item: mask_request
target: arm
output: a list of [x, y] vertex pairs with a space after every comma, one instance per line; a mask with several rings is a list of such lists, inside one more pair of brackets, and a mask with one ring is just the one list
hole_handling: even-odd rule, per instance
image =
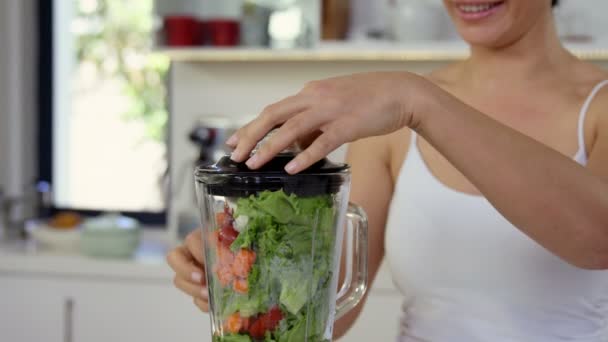
[[[369, 278], [368, 286], [372, 284], [384, 256], [384, 231], [387, 214], [393, 189], [393, 183], [391, 177], [389, 163], [389, 151], [387, 147], [386, 138], [370, 138], [350, 144], [346, 160], [352, 168], [351, 201], [363, 207], [368, 216], [369, 224], [368, 228], [369, 248], [368, 260]], [[335, 338], [343, 336], [354, 323], [361, 313], [367, 293], [361, 304], [336, 322], [334, 329]]]
[[429, 87], [427, 105], [420, 113], [416, 130], [470, 180], [501, 213], [524, 233], [552, 252], [573, 265], [588, 269], [608, 269], [608, 115], [602, 115], [595, 144], [590, 154], [588, 169], [582, 167], [571, 159], [496, 121], [470, 107], [438, 88]]
[[285, 167], [289, 173], [298, 173], [342, 144], [366, 137], [388, 134], [407, 126], [417, 131], [470, 180], [503, 215], [522, 231], [557, 256], [578, 267], [589, 269], [608, 269], [608, 112], [603, 115], [602, 122], [598, 123], [596, 142], [590, 154], [590, 162], [587, 169], [548, 147], [496, 121], [465, 104], [424, 78], [407, 72], [397, 73], [372, 73], [358, 74], [313, 82], [297, 94], [267, 108], [258, 119], [238, 131], [229, 142], [236, 148], [233, 158], [237, 161], [244, 161], [255, 144], [264, 134], [277, 125], [283, 124], [276, 135], [246, 162], [251, 168], [258, 168], [293, 141], [316, 132], [316, 137], [310, 146]]

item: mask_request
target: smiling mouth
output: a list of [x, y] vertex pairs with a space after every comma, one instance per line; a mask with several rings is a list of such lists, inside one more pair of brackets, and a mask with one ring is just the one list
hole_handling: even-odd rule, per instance
[[471, 19], [479, 19], [490, 15], [494, 13], [500, 7], [506, 2], [504, 1], [485, 2], [469, 3], [457, 3], [456, 7], [460, 13], [464, 18]]

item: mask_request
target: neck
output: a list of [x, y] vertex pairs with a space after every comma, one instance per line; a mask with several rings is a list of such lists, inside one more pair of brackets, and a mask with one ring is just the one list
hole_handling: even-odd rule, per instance
[[464, 75], [474, 84], [483, 84], [487, 86], [488, 82], [492, 80], [503, 83], [519, 83], [533, 79], [538, 79], [542, 76], [557, 71], [565, 65], [572, 57], [568, 51], [562, 46], [557, 34], [552, 14], [548, 14], [546, 18], [537, 21], [534, 27], [523, 36], [510, 44], [497, 48], [491, 48], [472, 45], [471, 50], [471, 56], [464, 64]]

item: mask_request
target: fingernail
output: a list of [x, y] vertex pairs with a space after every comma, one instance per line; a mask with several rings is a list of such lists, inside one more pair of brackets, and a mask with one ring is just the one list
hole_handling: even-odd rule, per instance
[[193, 272], [191, 276], [193, 282], [197, 283], [201, 283], [202, 281], [202, 274], [198, 272]]
[[298, 166], [298, 163], [295, 161], [291, 161], [285, 166], [285, 170], [289, 173], [293, 173], [297, 170]]
[[236, 134], [233, 134], [226, 142], [227, 145], [233, 146], [237, 144], [238, 138]]
[[203, 289], [201, 291], [201, 296], [204, 300], [208, 300], [209, 296], [209, 292], [207, 287], [203, 287]]
[[238, 155], [236, 151], [231, 153], [231, 158], [230, 156], [231, 160], [232, 160], [236, 162], [238, 162], [238, 157], [237, 159]]
[[246, 164], [249, 168], [253, 168], [258, 165], [257, 164], [259, 160], [259, 159], [258, 155], [253, 155], [246, 163]]

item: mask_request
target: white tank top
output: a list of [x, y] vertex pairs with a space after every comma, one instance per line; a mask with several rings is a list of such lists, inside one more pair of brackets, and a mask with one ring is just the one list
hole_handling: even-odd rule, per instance
[[[608, 342], [608, 271], [590, 271], [577, 268], [565, 262], [525, 235], [505, 219], [484, 197], [468, 194], [451, 189], [436, 179], [427, 167], [419, 152], [416, 135], [412, 132], [412, 140], [395, 189], [388, 218], [385, 240], [386, 257], [396, 286], [405, 297], [399, 341], [466, 342], [484, 341], [495, 342], [552, 342], [557, 341]], [[596, 86], [581, 110], [578, 130], [579, 150], [574, 159], [582, 165], [587, 163], [584, 139], [584, 124], [589, 105], [599, 90], [608, 83], [608, 79]]]

